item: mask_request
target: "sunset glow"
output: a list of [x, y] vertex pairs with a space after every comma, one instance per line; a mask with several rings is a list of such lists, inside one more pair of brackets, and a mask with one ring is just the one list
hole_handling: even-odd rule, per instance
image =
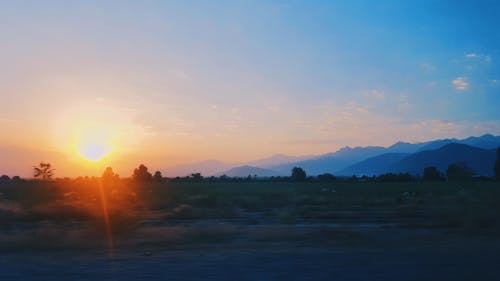
[[113, 129], [112, 125], [98, 125], [94, 124], [94, 125], [80, 128], [80, 131], [73, 136], [75, 140], [76, 148], [77, 153], [83, 158], [88, 161], [97, 162], [103, 159], [104, 157], [109, 156], [113, 149], [113, 141], [116, 137], [116, 133]]
[[100, 143], [84, 143], [81, 148], [80, 153], [82, 157], [90, 161], [92, 161], [96, 162], [100, 160], [104, 157], [108, 155], [110, 151], [110, 149], [107, 145]]
[[472, 5], [465, 2], [436, 2], [378, 1], [354, 5], [347, 1], [227, 1], [221, 2], [147, 1], [90, 3], [86, 1], [32, 1], [28, 6], [11, 0], [0, 4], [2, 43], [0, 74], [0, 95], [4, 106], [0, 114], [0, 148], [19, 161], [0, 164], [3, 173], [30, 176], [32, 163], [43, 159], [57, 166], [58, 176], [99, 175], [103, 165], [113, 166], [120, 174], [129, 174], [138, 163], [147, 162], [151, 168], [162, 170], [169, 176], [184, 176], [175, 172], [174, 167], [212, 160], [233, 164], [245, 164], [277, 154], [299, 157], [332, 153], [346, 146], [390, 146], [399, 141], [412, 143], [438, 139], [500, 134], [500, 74], [498, 32], [497, 4]]
[[347, 281], [363, 279], [390, 280], [500, 280], [500, 267], [496, 266], [500, 245], [500, 0], [367, 0], [345, 1], [340, 0], [132, 1], [46, 0], [0, 1], [0, 272], [1, 280], [121, 280], [152, 279], [221, 281], [246, 280], [330, 280], [338, 276]]

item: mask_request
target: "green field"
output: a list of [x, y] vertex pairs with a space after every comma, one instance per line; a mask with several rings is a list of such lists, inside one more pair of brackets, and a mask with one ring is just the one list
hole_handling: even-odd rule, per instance
[[[6, 252], [30, 251], [99, 250], [111, 246], [116, 251], [189, 249], [193, 247], [222, 247], [251, 248], [261, 244], [267, 247], [298, 245], [306, 247], [322, 247], [369, 246], [382, 243], [396, 244], [415, 239], [437, 241], [451, 237], [473, 239], [478, 236], [496, 239], [500, 233], [500, 188], [499, 182], [412, 182], [398, 183], [337, 181], [327, 182], [188, 182], [136, 183], [125, 180], [109, 183], [89, 179], [85, 180], [70, 180], [13, 182], [0, 185], [0, 250]], [[106, 212], [108, 213], [111, 242], [106, 235]]]

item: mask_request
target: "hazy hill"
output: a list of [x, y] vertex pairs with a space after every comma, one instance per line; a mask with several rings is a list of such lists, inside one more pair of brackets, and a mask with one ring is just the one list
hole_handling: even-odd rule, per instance
[[[198, 172], [205, 176], [219, 174], [234, 167], [243, 165], [267, 169], [281, 175], [290, 175], [291, 169], [295, 166], [303, 167], [310, 176], [328, 172], [339, 175], [364, 173], [371, 174], [386, 169], [398, 170], [391, 165], [398, 156], [395, 154], [408, 153], [413, 153], [436, 150], [453, 143], [463, 144], [473, 147], [489, 150], [500, 146], [500, 137], [489, 134], [478, 137], [469, 137], [461, 140], [453, 139], [446, 139], [417, 143], [398, 142], [386, 148], [377, 146], [361, 147], [345, 147], [335, 152], [316, 156], [292, 156], [277, 154], [270, 157], [242, 163], [229, 163], [216, 160], [209, 160], [170, 167], [164, 170], [164, 175], [169, 177], [186, 176]], [[93, 174], [97, 172], [76, 161], [70, 161], [66, 155], [53, 151], [41, 151], [33, 149], [9, 147], [0, 147], [0, 174], [17, 175], [25, 177], [30, 177], [32, 173], [32, 166], [43, 160], [51, 162], [56, 169], [56, 176], [75, 176]], [[128, 163], [125, 158], [118, 164], [113, 164], [113, 168], [121, 172], [122, 177], [129, 175], [129, 169], [137, 163]], [[421, 174], [420, 167], [414, 169], [409, 163], [403, 162], [405, 168]], [[377, 156], [381, 158], [369, 159]], [[479, 167], [479, 171], [485, 171]], [[384, 156], [384, 154], [393, 154]]]
[[461, 140], [457, 139], [447, 139], [437, 140], [426, 142], [420, 144], [426, 144], [417, 150], [419, 151], [434, 150], [442, 147], [448, 144], [454, 143], [467, 145], [484, 149], [492, 149], [496, 148], [500, 146], [500, 136], [494, 136], [490, 134], [486, 134], [479, 137], [469, 137]]
[[425, 145], [420, 148], [419, 148], [417, 152], [425, 151], [434, 150], [438, 149], [446, 145], [453, 143], [459, 143], [460, 141], [461, 140], [453, 139], [441, 139], [443, 140], [438, 140], [426, 142], [424, 143]]
[[253, 176], [255, 175], [259, 177], [268, 177], [281, 175], [279, 173], [271, 170], [252, 166], [244, 165], [245, 166], [234, 167], [229, 170], [222, 173], [216, 174], [216, 176], [225, 175], [229, 176], [230, 177], [246, 177], [249, 175]]
[[[335, 152], [322, 155], [311, 159], [270, 167], [272, 169], [284, 173], [289, 173], [294, 166], [298, 166], [304, 168], [308, 174], [315, 175], [328, 172], [339, 175], [368, 174], [387, 172], [389, 168], [393, 170], [396, 168], [391, 166], [394, 162], [403, 159], [397, 159], [404, 154], [409, 154], [439, 149], [450, 144], [458, 143], [482, 149], [492, 149], [500, 146], [500, 136], [495, 136], [487, 134], [479, 137], [470, 137], [462, 140], [452, 139], [445, 139], [416, 143], [398, 142], [386, 148], [374, 146], [353, 148], [347, 147], [341, 149]], [[404, 163], [406, 168], [410, 168], [409, 164]], [[379, 158], [370, 159], [379, 156]]]
[[246, 163], [246, 165], [264, 168], [272, 167], [278, 165], [286, 164], [295, 162], [302, 161], [316, 157], [314, 156], [292, 156], [281, 154], [275, 154], [273, 156], [261, 159], [256, 160]]
[[468, 166], [472, 168], [477, 175], [484, 175], [489, 176], [493, 175], [493, 168], [496, 157], [495, 149], [488, 150], [457, 143], [450, 143], [436, 150], [418, 152], [407, 157], [397, 162], [387, 166], [387, 171], [396, 172], [408, 172], [412, 174], [422, 174], [423, 169], [428, 166], [436, 166], [440, 171], [445, 172], [448, 166], [453, 163], [460, 162], [465, 162]]
[[424, 168], [428, 166], [436, 166], [441, 172], [445, 172], [448, 166], [453, 163], [460, 162], [464, 162], [470, 167], [479, 175], [485, 175], [489, 176], [493, 174], [493, 166], [496, 158], [495, 149], [488, 150], [457, 143], [451, 143], [434, 150], [421, 151], [413, 154], [389, 153], [370, 158], [350, 166], [343, 170], [339, 171], [338, 175], [374, 175], [391, 172], [407, 172], [413, 174], [422, 174]]
[[188, 164], [184, 164], [171, 167], [166, 169], [165, 176], [173, 177], [178, 176], [188, 176], [194, 173], [200, 173], [204, 176], [211, 175], [227, 170], [234, 166], [234, 164], [224, 162], [216, 160], [207, 160], [205, 161], [197, 162]]
[[494, 136], [490, 134], [486, 134], [479, 137], [470, 137], [463, 139], [442, 139], [429, 141], [425, 142], [415, 143], [398, 142], [388, 147], [388, 152], [395, 153], [412, 153], [422, 151], [430, 150], [434, 150], [442, 147], [448, 144], [455, 143], [464, 144], [475, 147], [486, 149], [491, 149], [496, 148], [500, 146], [500, 136]]
[[373, 157], [367, 159], [352, 165], [338, 172], [337, 171], [337, 175], [345, 176], [358, 175], [365, 175], [369, 176], [381, 174], [387, 172], [388, 167], [409, 156], [411, 154], [405, 153], [386, 153], [381, 155]]
[[477, 147], [485, 149], [494, 149], [499, 147], [500, 145], [500, 136], [494, 136], [490, 134], [487, 134], [480, 137], [470, 137], [460, 141], [458, 142], [464, 144], [471, 146]]
[[[314, 156], [290, 156], [282, 154], [276, 154], [272, 156], [244, 163], [229, 163], [216, 160], [208, 160], [199, 162], [177, 165], [166, 169], [165, 175], [170, 177], [181, 176], [187, 176], [193, 173], [200, 173], [204, 176], [218, 175], [222, 175], [224, 171], [227, 171], [232, 168], [238, 166], [249, 166], [262, 168], [266, 168], [282, 164], [299, 161], [313, 157]], [[288, 171], [285, 175], [289, 175]], [[247, 174], [243, 176], [248, 176], [248, 172]]]
[[345, 168], [346, 167], [370, 157], [382, 154], [387, 149], [383, 147], [373, 146], [367, 147], [357, 147], [353, 148], [349, 147], [345, 147], [334, 153], [327, 154], [311, 159], [270, 167], [272, 170], [289, 175], [292, 168], [296, 166], [301, 167], [305, 170], [308, 175], [316, 175], [324, 173], [334, 173]]
[[418, 143], [412, 144], [414, 143], [401, 142], [401, 141], [392, 145], [387, 148], [388, 153], [413, 153], [425, 146], [428, 143]]

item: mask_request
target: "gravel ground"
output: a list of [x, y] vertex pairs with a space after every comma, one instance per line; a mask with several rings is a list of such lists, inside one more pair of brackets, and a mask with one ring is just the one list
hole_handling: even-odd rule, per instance
[[445, 244], [422, 243], [399, 247], [388, 245], [376, 245], [370, 248], [354, 247], [323, 248], [319, 247], [297, 247], [292, 243], [270, 245], [248, 249], [238, 249], [210, 247], [200, 249], [178, 250], [155, 252], [116, 252], [111, 256], [105, 252], [57, 252], [4, 254], [0, 258], [0, 280], [195, 280], [318, 280], [500, 280], [500, 247], [496, 244], [488, 246], [485, 242], [476, 242], [456, 240]]

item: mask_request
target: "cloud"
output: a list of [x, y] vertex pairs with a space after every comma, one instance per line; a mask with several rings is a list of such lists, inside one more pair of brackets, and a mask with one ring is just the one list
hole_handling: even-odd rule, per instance
[[437, 69], [438, 68], [434, 65], [430, 63], [422, 63], [419, 65], [421, 70], [427, 73], [432, 73], [436, 71]]
[[366, 91], [364, 94], [364, 96], [370, 98], [378, 100], [382, 100], [385, 99], [385, 95], [382, 91], [375, 89], [371, 89], [373, 90]]
[[281, 109], [281, 107], [277, 105], [268, 105], [266, 108], [267, 111], [274, 112], [279, 112]]
[[[321, 113], [317, 119], [304, 125], [303, 130], [308, 132], [299, 136], [290, 136], [288, 140], [303, 141], [305, 145], [307, 139], [313, 144], [317, 146], [319, 152], [321, 147], [325, 151], [331, 150], [333, 146], [340, 147], [347, 145], [353, 146], [380, 145], [390, 145], [397, 141], [404, 141], [415, 142], [436, 139], [456, 137], [460, 138], [488, 133], [496, 134], [500, 132], [500, 124], [496, 120], [491, 121], [475, 122], [447, 120], [435, 118], [430, 118], [409, 120], [400, 114], [391, 116], [355, 102], [351, 102], [343, 105], [325, 104], [324, 108], [317, 108]], [[396, 109], [404, 111], [411, 110], [412, 105], [406, 101], [396, 105]], [[303, 138], [306, 134], [309, 138]]]
[[171, 69], [167, 72], [177, 79], [182, 80], [187, 80], [191, 78], [188, 73], [180, 69]]
[[438, 82], [436, 81], [431, 81], [429, 82], [428, 82], [424, 85], [428, 88], [432, 88], [438, 85]]
[[467, 59], [474, 60], [481, 60], [488, 63], [491, 62], [492, 59], [490, 55], [481, 54], [473, 53], [469, 53], [465, 55], [466, 60]]
[[465, 77], [458, 77], [451, 82], [457, 91], [466, 91], [469, 87], [469, 83], [467, 82]]
[[406, 112], [412, 109], [412, 105], [408, 102], [405, 102], [398, 104], [397, 108], [399, 112]]
[[8, 125], [15, 124], [19, 122], [20, 121], [16, 119], [4, 118], [0, 117], [0, 124], [4, 125]]

